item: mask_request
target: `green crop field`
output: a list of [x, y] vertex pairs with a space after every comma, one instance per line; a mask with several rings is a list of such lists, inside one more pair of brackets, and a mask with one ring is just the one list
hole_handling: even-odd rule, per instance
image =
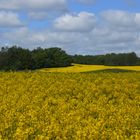
[[[20, 72], [0, 72], [0, 139], [3, 140], [72, 140], [140, 140], [140, 72], [139, 74], [140, 67], [115, 67], [97, 66], [75, 65], [67, 68], [43, 69], [34, 71]], [[126, 72], [119, 71], [120, 68], [126, 70]], [[113, 71], [107, 71], [111, 69], [117, 70], [117, 73]], [[100, 69], [100, 73], [96, 71]], [[130, 70], [134, 70], [134, 72], [128, 71]], [[81, 72], [87, 72], [85, 73], [79, 73]], [[106, 69], [106, 72], [103, 70]]]

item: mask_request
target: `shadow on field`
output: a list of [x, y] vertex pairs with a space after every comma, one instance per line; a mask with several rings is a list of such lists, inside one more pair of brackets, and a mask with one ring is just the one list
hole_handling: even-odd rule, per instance
[[135, 72], [139, 72], [134, 70], [130, 70], [118, 69], [105, 69], [103, 70], [98, 70], [94, 71], [84, 72], [82, 73], [122, 73], [133, 72], [131, 73]]

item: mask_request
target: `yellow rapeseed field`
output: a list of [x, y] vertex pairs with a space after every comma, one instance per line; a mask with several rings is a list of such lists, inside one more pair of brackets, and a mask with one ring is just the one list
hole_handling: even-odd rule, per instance
[[45, 72], [61, 72], [65, 73], [64, 72], [68, 73], [87, 72], [101, 70], [112, 69], [116, 69], [127, 70], [140, 71], [140, 66], [112, 66], [96, 65], [87, 65], [77, 64], [73, 64], [73, 66], [66, 67], [56, 68], [45, 68], [40, 70], [40, 71]]
[[135, 72], [119, 73], [50, 73], [44, 72], [40, 71], [30, 72], [1, 72], [0, 75], [0, 139], [3, 140], [71, 140], [140, 140], [140, 73]]

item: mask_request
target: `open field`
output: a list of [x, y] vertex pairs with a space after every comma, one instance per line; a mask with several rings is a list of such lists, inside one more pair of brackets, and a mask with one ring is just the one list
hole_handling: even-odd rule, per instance
[[133, 72], [121, 73], [50, 73], [37, 71], [35, 72], [0, 72], [0, 139], [3, 140], [56, 140], [119, 140], [140, 140], [140, 73]]
[[134, 71], [140, 71], [140, 66], [112, 66], [96, 65], [87, 65], [77, 64], [73, 64], [73, 66], [58, 68], [48, 68], [42, 69], [39, 71], [46, 72], [59, 72], [74, 73], [85, 72], [96, 71], [100, 70], [113, 69], [127, 70]]

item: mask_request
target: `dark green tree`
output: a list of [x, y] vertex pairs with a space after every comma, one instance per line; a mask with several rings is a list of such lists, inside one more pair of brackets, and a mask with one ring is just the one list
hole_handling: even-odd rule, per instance
[[38, 48], [32, 51], [32, 57], [34, 61], [34, 67], [37, 68], [45, 68], [49, 67], [47, 68], [54, 67], [61, 67], [70, 66], [72, 62], [72, 58], [64, 51], [60, 48], [54, 47], [55, 48], [50, 48], [46, 49]]
[[30, 51], [28, 49], [24, 49], [16, 46], [14, 46], [10, 48], [2, 48], [0, 54], [0, 69], [7, 70], [20, 70], [31, 69], [32, 65], [32, 59]]

